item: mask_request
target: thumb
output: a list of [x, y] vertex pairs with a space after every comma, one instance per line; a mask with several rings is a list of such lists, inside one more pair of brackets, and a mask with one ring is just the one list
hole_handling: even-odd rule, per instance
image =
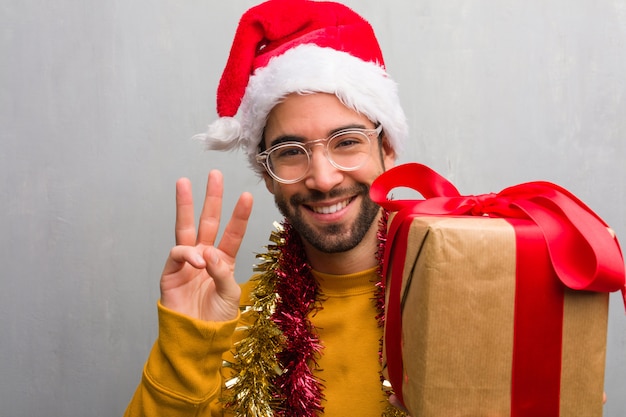
[[240, 288], [235, 279], [234, 274], [234, 262], [229, 262], [223, 259], [223, 253], [213, 246], [209, 246], [204, 251], [203, 256], [206, 262], [206, 269], [208, 273], [213, 279], [217, 294], [225, 301], [234, 303], [238, 306], [240, 294]]

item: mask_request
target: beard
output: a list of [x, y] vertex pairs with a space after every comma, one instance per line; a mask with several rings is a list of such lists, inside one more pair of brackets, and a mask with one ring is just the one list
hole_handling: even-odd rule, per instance
[[[275, 194], [275, 202], [280, 212], [305, 241], [318, 250], [324, 253], [336, 253], [345, 252], [354, 248], [359, 244], [372, 226], [380, 210], [379, 206], [369, 198], [369, 186], [364, 184], [358, 184], [350, 189], [334, 190], [327, 194], [312, 190], [308, 196], [294, 195], [288, 201], [280, 194]], [[359, 213], [353, 224], [330, 224], [320, 228], [311, 226], [298, 214], [298, 210], [307, 210], [303, 204], [341, 196], [342, 195], [360, 195], [362, 198]]]

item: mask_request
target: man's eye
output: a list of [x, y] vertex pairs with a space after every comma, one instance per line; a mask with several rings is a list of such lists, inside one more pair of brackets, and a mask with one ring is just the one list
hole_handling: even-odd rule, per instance
[[283, 159], [296, 157], [305, 155], [305, 150], [299, 147], [282, 147], [284, 148], [277, 149], [274, 153], [276, 158]]
[[365, 139], [358, 136], [350, 135], [342, 136], [334, 138], [332, 148], [337, 150], [341, 150], [342, 148], [346, 148], [357, 147], [362, 145], [366, 143]]

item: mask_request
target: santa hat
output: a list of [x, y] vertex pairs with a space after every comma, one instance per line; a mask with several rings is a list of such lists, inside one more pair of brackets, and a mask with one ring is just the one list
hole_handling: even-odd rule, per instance
[[338, 3], [307, 0], [270, 0], [248, 10], [240, 20], [228, 60], [217, 90], [217, 111], [219, 119], [210, 125], [207, 133], [195, 136], [204, 141], [208, 149], [223, 150], [242, 148], [247, 153], [251, 166], [260, 174], [264, 169], [256, 163], [255, 159], [269, 112], [288, 94], [317, 92], [334, 94], [348, 107], [366, 116], [374, 123], [380, 123], [396, 154], [400, 152], [408, 134], [406, 119], [398, 95], [396, 83], [386, 73], [382, 54], [371, 25], [352, 10]]

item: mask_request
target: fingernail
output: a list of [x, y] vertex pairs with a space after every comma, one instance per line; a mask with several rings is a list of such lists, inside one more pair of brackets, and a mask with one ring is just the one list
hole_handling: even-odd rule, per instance
[[200, 265], [204, 265], [205, 264], [205, 260], [204, 259], [200, 254], [196, 254], [194, 258], [196, 263]]

